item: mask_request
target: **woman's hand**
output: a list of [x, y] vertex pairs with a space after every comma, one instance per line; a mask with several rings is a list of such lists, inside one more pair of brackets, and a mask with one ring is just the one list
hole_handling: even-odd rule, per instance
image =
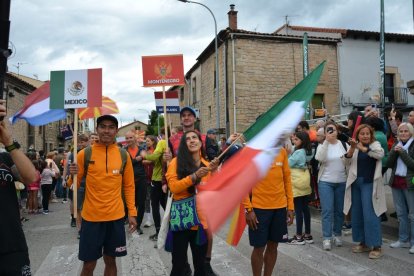
[[216, 171], [220, 162], [220, 159], [217, 157], [213, 159], [210, 163], [208, 167], [210, 171], [214, 172], [215, 171]]
[[356, 148], [358, 143], [354, 138], [350, 138], [349, 141], [349, 145], [350, 143], [351, 148], [355, 149]]
[[401, 145], [399, 144], [398, 144], [394, 147], [394, 151], [398, 152], [398, 153], [402, 151], [403, 151], [403, 149]]
[[209, 168], [207, 167], [202, 167], [198, 169], [195, 173], [197, 179], [200, 179], [205, 176], [209, 173]]

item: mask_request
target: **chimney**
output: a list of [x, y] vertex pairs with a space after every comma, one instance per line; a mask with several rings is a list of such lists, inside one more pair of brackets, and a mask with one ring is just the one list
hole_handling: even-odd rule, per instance
[[236, 5], [232, 4], [230, 6], [230, 11], [228, 12], [229, 28], [233, 30], [237, 30], [237, 14], [238, 12], [234, 10], [235, 6]]

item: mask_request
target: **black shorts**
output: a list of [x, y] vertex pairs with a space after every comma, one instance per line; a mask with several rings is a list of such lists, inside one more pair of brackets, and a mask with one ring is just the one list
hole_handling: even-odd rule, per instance
[[124, 218], [122, 218], [114, 221], [100, 222], [92, 222], [82, 219], [81, 231], [80, 231], [79, 254], [79, 260], [84, 261], [95, 261], [102, 257], [103, 254], [108, 256], [117, 257], [125, 256], [127, 254], [126, 245], [126, 240]]
[[281, 242], [285, 242], [288, 240], [287, 221], [287, 212], [286, 208], [274, 209], [260, 209], [254, 208], [254, 211], [259, 222], [257, 225], [259, 229], [253, 230], [249, 227], [249, 235], [250, 245], [256, 248], [264, 247], [268, 241], [272, 241], [277, 243]]
[[30, 262], [28, 252], [22, 251], [18, 251], [20, 252], [14, 252], [6, 254], [0, 254], [0, 275], [15, 275], [30, 276], [31, 274]]

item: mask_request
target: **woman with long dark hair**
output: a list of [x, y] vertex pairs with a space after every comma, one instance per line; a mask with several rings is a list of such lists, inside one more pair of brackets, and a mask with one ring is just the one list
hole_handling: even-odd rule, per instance
[[[201, 136], [196, 131], [187, 131], [181, 138], [177, 157], [172, 160], [168, 168], [166, 176], [169, 188], [173, 195], [173, 202], [171, 210], [170, 229], [172, 236], [172, 268], [171, 275], [184, 275], [184, 269], [187, 262], [187, 256], [188, 244], [191, 247], [194, 270], [194, 275], [205, 275], [205, 268], [204, 268], [207, 246], [205, 229], [207, 229], [207, 225], [204, 217], [201, 213], [194, 199], [197, 190], [197, 186], [202, 182], [206, 182], [209, 175], [217, 169], [219, 159], [215, 158], [210, 164], [205, 158], [205, 153], [202, 144]], [[188, 216], [184, 218], [179, 216], [185, 212], [178, 212], [180, 202], [187, 202], [182, 211], [185, 207], [186, 214], [193, 214], [190, 224], [187, 224]], [[192, 205], [192, 208], [187, 207]]]

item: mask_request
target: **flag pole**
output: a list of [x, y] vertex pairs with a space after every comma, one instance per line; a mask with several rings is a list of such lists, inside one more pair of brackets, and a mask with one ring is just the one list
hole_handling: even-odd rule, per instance
[[166, 149], [167, 153], [169, 151], [168, 138], [168, 121], [167, 116], [166, 101], [166, 97], [165, 86], [162, 86], [163, 98], [164, 117], [164, 129], [166, 144]]
[[223, 157], [223, 156], [234, 144], [244, 137], [243, 134], [241, 134], [225, 149], [218, 157], [219, 159]]
[[[78, 126], [78, 110], [76, 107], [74, 110], [74, 124], [73, 139], [74, 143], [73, 154], [73, 159], [76, 164], [77, 164], [77, 146]], [[75, 218], [77, 218], [77, 174], [74, 174], [73, 177], [73, 205], [74, 213], [73, 211], [74, 217]]]

